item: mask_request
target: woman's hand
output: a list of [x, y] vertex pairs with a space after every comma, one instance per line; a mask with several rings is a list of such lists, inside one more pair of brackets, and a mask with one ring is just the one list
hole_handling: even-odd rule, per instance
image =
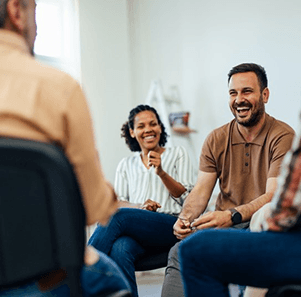
[[158, 208], [161, 208], [161, 205], [157, 202], [154, 201], [150, 199], [147, 199], [142, 206], [141, 209], [147, 210], [151, 211], [156, 212]]
[[149, 167], [153, 166], [155, 169], [155, 173], [159, 176], [161, 176], [164, 172], [161, 165], [161, 154], [158, 153], [154, 151], [150, 151], [148, 154], [148, 165]]

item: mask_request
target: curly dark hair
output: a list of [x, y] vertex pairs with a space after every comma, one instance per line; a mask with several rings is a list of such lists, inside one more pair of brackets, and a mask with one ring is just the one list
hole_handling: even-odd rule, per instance
[[137, 138], [132, 138], [130, 134], [130, 129], [134, 130], [134, 122], [135, 116], [139, 113], [143, 111], [150, 111], [154, 113], [155, 114], [162, 131], [160, 137], [159, 144], [160, 146], [164, 146], [166, 144], [168, 135], [167, 134], [165, 130], [165, 127], [160, 118], [155, 108], [152, 107], [148, 105], [138, 105], [137, 107], [133, 108], [130, 112], [128, 117], [128, 121], [123, 124], [121, 130], [122, 131], [121, 136], [125, 138], [125, 141], [130, 150], [134, 152], [137, 151], [141, 151], [140, 145], [136, 139]]
[[244, 64], [240, 64], [232, 68], [228, 74], [228, 83], [229, 83], [232, 76], [233, 75], [239, 73], [254, 72], [256, 75], [258, 79], [260, 85], [261, 93], [268, 85], [268, 81], [265, 69], [261, 66], [257, 64], [253, 63], [242, 63]]

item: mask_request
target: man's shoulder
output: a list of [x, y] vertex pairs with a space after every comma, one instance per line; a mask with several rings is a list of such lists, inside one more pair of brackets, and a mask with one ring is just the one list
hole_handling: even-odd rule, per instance
[[293, 136], [294, 138], [295, 132], [291, 126], [284, 122], [273, 117], [268, 115], [268, 121], [270, 122], [268, 134], [268, 137], [272, 138], [277, 138], [285, 136], [289, 136], [292, 140]]
[[229, 122], [217, 128], [216, 128], [209, 133], [207, 137], [207, 140], [214, 140], [220, 142], [220, 141], [224, 141], [229, 138], [229, 136], [234, 124], [234, 120], [233, 120]]
[[270, 116], [271, 120], [272, 120], [272, 124], [271, 128], [274, 130], [279, 130], [287, 133], [294, 134], [295, 132], [291, 126], [286, 123], [282, 121], [277, 119]]
[[53, 86], [68, 88], [68, 86], [71, 87], [78, 85], [78, 82], [70, 75], [65, 72], [55, 68], [48, 65], [46, 65], [30, 57], [27, 58], [29, 59], [25, 59], [24, 62], [26, 64], [26, 73], [28, 76], [38, 80], [45, 83], [55, 85]]

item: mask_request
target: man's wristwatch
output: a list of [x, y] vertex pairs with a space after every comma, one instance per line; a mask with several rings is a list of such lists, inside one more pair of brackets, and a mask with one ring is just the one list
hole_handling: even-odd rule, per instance
[[242, 221], [242, 216], [236, 209], [232, 208], [233, 209], [229, 209], [231, 213], [231, 220], [233, 223], [233, 225], [240, 224]]

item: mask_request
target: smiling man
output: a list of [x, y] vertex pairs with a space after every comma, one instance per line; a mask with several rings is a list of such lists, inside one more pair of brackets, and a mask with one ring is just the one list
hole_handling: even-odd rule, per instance
[[[212, 228], [245, 227], [247, 222], [251, 219], [252, 215], [271, 199], [277, 187], [277, 178], [283, 157], [289, 149], [294, 135], [293, 129], [288, 125], [272, 117], [265, 112], [265, 106], [269, 98], [268, 82], [265, 70], [262, 66], [251, 63], [236, 65], [228, 74], [229, 94], [229, 105], [235, 119], [211, 132], [203, 144], [200, 160], [198, 180], [193, 190], [186, 199], [181, 213], [174, 226], [174, 233], [179, 239], [183, 239], [198, 230]], [[178, 259], [178, 243], [171, 249], [162, 292], [162, 297], [173, 296], [184, 296]], [[204, 213], [218, 179], [220, 191], [217, 197], [215, 211]]]

